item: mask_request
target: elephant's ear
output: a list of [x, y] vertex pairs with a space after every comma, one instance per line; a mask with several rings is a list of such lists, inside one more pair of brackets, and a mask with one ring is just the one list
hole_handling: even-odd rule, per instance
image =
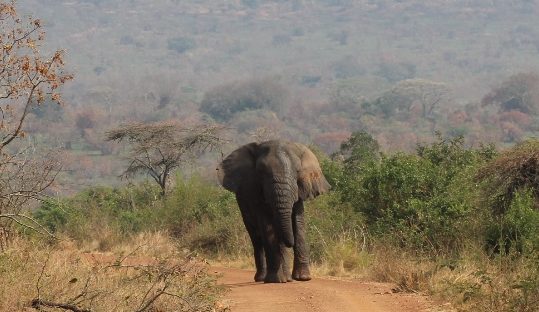
[[313, 152], [305, 146], [296, 143], [300, 152], [299, 156], [301, 165], [298, 169], [298, 189], [299, 197], [304, 200], [310, 199], [327, 192], [331, 187], [324, 176], [317, 159]]
[[254, 183], [255, 175], [255, 153], [258, 143], [250, 143], [235, 150], [222, 161], [217, 168], [217, 174], [219, 181], [224, 188], [232, 192], [236, 193], [242, 184], [249, 183]]

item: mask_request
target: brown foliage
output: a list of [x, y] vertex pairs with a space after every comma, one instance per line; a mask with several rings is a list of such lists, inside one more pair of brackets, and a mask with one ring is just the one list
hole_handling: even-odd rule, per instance
[[10, 231], [12, 225], [16, 224], [42, 232], [47, 232], [31, 218], [22, 214], [22, 210], [30, 201], [40, 199], [43, 195], [43, 191], [51, 185], [59, 169], [58, 156], [44, 157], [35, 152], [35, 148], [23, 148], [15, 143], [17, 138], [22, 138], [26, 135], [23, 129], [26, 118], [32, 107], [43, 104], [47, 98], [58, 104], [62, 101], [57, 89], [73, 77], [63, 72], [63, 52], [55, 51], [51, 57], [42, 56], [39, 49], [44, 38], [41, 20], [30, 18], [19, 18], [13, 1], [0, 3], [0, 230], [5, 233]]
[[49, 98], [57, 103], [61, 103], [61, 97], [58, 92], [58, 88], [73, 77], [64, 73], [63, 68], [64, 64], [62, 51], [55, 51], [51, 57], [43, 57], [40, 53], [39, 48], [44, 38], [41, 21], [33, 18], [23, 19], [19, 18], [13, 2], [0, 3], [0, 111], [1, 115], [0, 126], [0, 151], [17, 137], [25, 136], [22, 128], [26, 117], [32, 107], [44, 103], [45, 99]]
[[475, 179], [488, 183], [489, 187], [486, 188], [488, 197], [493, 200], [495, 212], [501, 213], [507, 210], [516, 192], [525, 189], [530, 189], [535, 197], [537, 202], [539, 202], [539, 140], [532, 139], [516, 145], [511, 149], [504, 152], [498, 157], [484, 166]]
[[507, 111], [516, 110], [524, 113], [533, 114], [539, 113], [539, 75], [532, 73], [520, 73], [510, 77], [498, 87], [494, 89], [482, 99], [482, 105], [499, 105], [501, 111]]

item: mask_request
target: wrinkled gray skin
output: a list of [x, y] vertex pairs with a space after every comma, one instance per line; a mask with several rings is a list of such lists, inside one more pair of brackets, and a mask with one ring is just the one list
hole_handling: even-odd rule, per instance
[[[305, 239], [305, 226], [303, 201], [317, 196], [329, 190], [330, 186], [323, 175], [315, 155], [305, 146], [298, 143], [276, 140], [259, 143], [251, 143], [240, 147], [224, 159], [217, 169], [221, 184], [228, 190], [234, 192], [241, 211], [244, 223], [252, 242], [256, 268], [255, 281], [274, 282], [285, 282], [294, 280], [305, 281], [310, 280], [308, 248]], [[294, 253], [293, 271], [291, 275], [284, 256], [287, 247], [293, 247]]]

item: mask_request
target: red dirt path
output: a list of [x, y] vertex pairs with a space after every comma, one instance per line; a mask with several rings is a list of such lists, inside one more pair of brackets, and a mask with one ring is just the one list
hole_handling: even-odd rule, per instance
[[233, 312], [247, 311], [252, 312], [288, 312], [313, 311], [317, 312], [334, 311], [344, 312], [353, 311], [388, 312], [400, 311], [407, 312], [434, 311], [433, 305], [429, 302], [427, 297], [415, 294], [393, 293], [391, 289], [393, 285], [382, 283], [365, 282], [346, 280], [335, 280], [316, 278], [307, 282], [295, 282], [280, 284], [272, 284], [256, 283], [252, 280], [254, 273], [253, 271], [225, 268], [212, 268], [214, 274], [220, 275], [219, 282], [230, 289], [223, 303], [229, 306]]

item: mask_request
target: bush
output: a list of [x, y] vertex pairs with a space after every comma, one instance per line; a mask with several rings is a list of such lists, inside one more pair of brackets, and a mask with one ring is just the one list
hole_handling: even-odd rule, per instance
[[67, 311], [67, 308], [61, 309], [59, 305], [70, 305], [72, 311], [173, 311], [224, 311], [218, 301], [223, 293], [223, 288], [217, 285], [215, 276], [207, 272], [208, 267], [199, 259], [178, 250], [171, 241], [154, 234], [136, 237], [127, 244], [114, 246], [115, 248], [127, 250], [127, 254], [117, 250], [115, 254], [88, 253], [76, 248], [66, 238], [56, 246], [48, 246], [28, 241], [17, 241], [0, 256], [0, 311], [28, 311], [33, 309], [43, 311]]
[[[361, 215], [357, 214], [350, 205], [341, 202], [337, 193], [330, 193], [316, 198], [316, 199], [305, 204], [306, 210], [305, 214], [306, 218], [306, 230], [311, 252], [311, 260], [317, 263], [323, 263], [335, 256], [331, 249], [332, 247], [339, 248], [337, 245], [344, 246], [351, 248], [350, 254], [356, 255], [365, 249], [368, 238]], [[340, 241], [343, 244], [335, 244]]]
[[503, 214], [510, 207], [516, 193], [519, 191], [529, 190], [533, 196], [535, 204], [539, 202], [539, 141], [535, 139], [530, 139], [515, 146], [511, 149], [501, 154], [497, 158], [485, 165], [477, 175], [476, 179], [484, 184], [483, 190], [484, 194], [487, 199], [487, 204], [495, 214]]
[[80, 243], [94, 242], [97, 249], [108, 250], [113, 244], [114, 240], [122, 240], [145, 231], [165, 231], [178, 238], [183, 245], [189, 248], [205, 252], [210, 255], [216, 255], [220, 253], [235, 254], [246, 252], [250, 245], [246, 232], [242, 224], [242, 219], [233, 194], [221, 188], [212, 185], [195, 176], [185, 179], [178, 176], [174, 187], [164, 200], [160, 195], [160, 189], [149, 182], [117, 188], [97, 187], [86, 190], [71, 198], [61, 200], [45, 202], [34, 212], [35, 219], [53, 232], [63, 233]]
[[487, 229], [487, 246], [489, 250], [496, 253], [511, 254], [515, 253], [524, 254], [533, 254], [534, 251], [539, 250], [539, 212], [535, 208], [536, 203], [532, 191], [527, 190], [514, 193], [509, 209], [503, 214], [492, 219]]
[[[362, 157], [368, 161], [353, 166], [361, 170], [345, 170], [348, 174], [338, 186], [342, 201], [348, 203], [364, 216], [372, 233], [379, 237], [389, 237], [402, 247], [407, 247], [421, 253], [444, 253], [457, 251], [462, 238], [461, 229], [472, 211], [474, 190], [469, 177], [479, 164], [483, 163], [493, 155], [491, 147], [482, 147], [476, 150], [465, 148], [462, 138], [457, 137], [449, 140], [439, 137], [438, 141], [429, 145], [419, 145], [415, 154], [398, 153], [390, 156], [382, 155], [381, 159]], [[356, 156], [369, 150], [376, 151], [376, 144], [363, 138], [360, 144], [363, 148], [356, 147]], [[344, 162], [353, 163], [354, 152]]]

